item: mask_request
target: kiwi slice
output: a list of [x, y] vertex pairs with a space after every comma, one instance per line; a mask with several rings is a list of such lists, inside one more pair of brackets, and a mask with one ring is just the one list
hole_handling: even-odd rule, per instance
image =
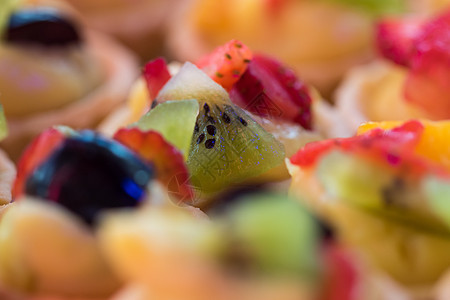
[[316, 173], [318, 178], [325, 190], [332, 198], [384, 219], [388, 222], [400, 223], [413, 229], [419, 230], [434, 234], [443, 235], [450, 238], [450, 229], [432, 209], [426, 195], [419, 184], [414, 184], [391, 172], [386, 168], [359, 157], [339, 151], [332, 151], [320, 160]]
[[[181, 69], [178, 74], [171, 78], [158, 95], [157, 99], [158, 103], [170, 100], [196, 99], [199, 104], [200, 110], [195, 123], [187, 163], [191, 176], [191, 182], [196, 189], [207, 194], [219, 191], [225, 188], [261, 174], [284, 163], [285, 154], [284, 147], [271, 134], [267, 132], [242, 110], [231, 102], [227, 92], [194, 65], [187, 62]], [[186, 126], [191, 126], [190, 121], [185, 119]], [[167, 123], [172, 121], [166, 118]]]
[[247, 268], [251, 271], [267, 274], [276, 275], [288, 274], [293, 275], [300, 275], [311, 279], [316, 278], [319, 273], [319, 233], [317, 224], [309, 213], [303, 208], [299, 202], [291, 200], [285, 196], [272, 194], [257, 194], [246, 197], [231, 207], [223, 221], [228, 232], [223, 236], [227, 246], [224, 253], [225, 262], [232, 266], [236, 264], [238, 268]]
[[139, 121], [132, 125], [138, 127], [142, 130], [154, 130], [160, 132], [165, 139], [171, 143], [181, 151], [187, 160], [190, 147], [196, 119], [199, 111], [199, 105], [197, 100], [184, 100], [182, 101], [168, 101], [158, 105], [142, 117]]
[[423, 186], [431, 207], [434, 212], [450, 227], [450, 205], [449, 201], [450, 197], [450, 183], [448, 179], [447, 180], [437, 177], [431, 176], [424, 179]]
[[8, 20], [12, 11], [19, 5], [22, 0], [2, 0], [0, 3], [0, 38], [3, 37], [4, 32], [8, 22]]

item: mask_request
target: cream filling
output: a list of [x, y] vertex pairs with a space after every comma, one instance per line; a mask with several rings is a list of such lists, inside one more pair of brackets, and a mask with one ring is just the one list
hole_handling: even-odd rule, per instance
[[5, 43], [0, 45], [0, 101], [4, 107], [7, 117], [22, 117], [51, 110], [57, 109], [82, 98], [100, 84], [103, 75], [100, 67], [90, 52], [83, 47], [60, 50], [36, 47], [11, 45]]

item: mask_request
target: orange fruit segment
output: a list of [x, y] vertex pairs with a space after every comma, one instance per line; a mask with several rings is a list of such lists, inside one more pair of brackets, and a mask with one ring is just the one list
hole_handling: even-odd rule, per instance
[[[450, 171], [450, 147], [448, 147], [448, 142], [450, 139], [450, 121], [435, 121], [421, 120], [420, 122], [424, 125], [425, 129], [420, 138], [419, 142], [415, 148], [415, 153], [441, 165]], [[390, 129], [399, 126], [405, 122], [397, 121], [385, 121], [383, 122], [370, 122], [362, 124], [358, 129], [357, 134], [361, 134], [375, 128]]]

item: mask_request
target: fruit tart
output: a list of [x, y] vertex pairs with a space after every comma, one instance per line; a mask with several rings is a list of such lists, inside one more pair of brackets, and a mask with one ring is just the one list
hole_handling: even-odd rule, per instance
[[310, 300], [317, 299], [356, 299], [360, 287], [359, 274], [346, 252], [334, 245], [322, 245], [317, 224], [298, 202], [273, 194], [254, 194], [246, 197], [237, 197], [226, 209], [207, 218], [197, 218], [186, 212], [174, 207], [150, 207], [145, 210], [108, 214], [101, 225], [99, 233], [102, 246], [117, 272], [128, 282], [125, 288], [115, 299], [119, 300], [172, 299], [187, 299], [191, 300], [214, 299], [230, 300], [277, 299], [283, 300], [298, 299]]
[[126, 129], [119, 131], [114, 139], [104, 137], [92, 131], [75, 131], [65, 127], [52, 127], [40, 134], [26, 150], [18, 166], [18, 174], [14, 186], [15, 201], [6, 212], [0, 223], [0, 289], [13, 294], [28, 296], [80, 297], [106, 299], [121, 287], [123, 281], [112, 269], [101, 250], [96, 234], [101, 214], [104, 210], [132, 209], [136, 207], [168, 202], [168, 190], [175, 186], [177, 194], [171, 197], [177, 197], [179, 205], [192, 200], [192, 190], [187, 184], [188, 180], [182, 154], [164, 139], [159, 133], [152, 131], [143, 132], [137, 129]]
[[241, 40], [255, 50], [267, 53], [281, 59], [294, 68], [297, 73], [309, 83], [317, 87], [322, 94], [329, 96], [346, 70], [367, 60], [372, 56], [371, 39], [373, 20], [380, 14], [401, 12], [403, 8], [403, 1], [377, 1], [315, 0], [234, 0], [189, 0], [173, 19], [169, 39], [169, 46], [177, 59], [195, 61], [219, 45], [233, 38]]
[[330, 222], [335, 228], [338, 238], [353, 249], [374, 276], [394, 283], [403, 289], [408, 299], [419, 297], [430, 297], [431, 289], [450, 267], [450, 260], [448, 254], [450, 250], [450, 217], [448, 203], [450, 183], [450, 172], [448, 142], [449, 122], [429, 122], [409, 121], [405, 123], [366, 124], [360, 130], [360, 135], [351, 138], [335, 139], [308, 144], [289, 160], [290, 170], [293, 177], [291, 192], [300, 197], [318, 214]]
[[[167, 65], [162, 58], [155, 59], [145, 65], [142, 78], [136, 83], [127, 104], [116, 111], [100, 127], [100, 131], [111, 135], [122, 126], [140, 126], [144, 129], [159, 129], [162, 123], [173, 128], [171, 135], [178, 131], [178, 137], [166, 137], [176, 145], [187, 137], [192, 137], [192, 145], [203, 145], [208, 149], [201, 166], [211, 166], [210, 160], [220, 153], [223, 158], [223, 146], [236, 154], [238, 149], [259, 152], [268, 145], [273, 148], [276, 160], [264, 158], [270, 167], [263, 163], [257, 168], [236, 166], [229, 170], [232, 174], [227, 178], [234, 183], [254, 177], [254, 181], [271, 181], [287, 179], [288, 175], [284, 163], [280, 163], [280, 157], [292, 155], [306, 143], [329, 135], [333, 136], [338, 135], [340, 127], [329, 106], [323, 101], [315, 90], [296, 77], [295, 73], [280, 62], [266, 55], [255, 54], [240, 41], [232, 40], [201, 59], [196, 64], [186, 63], [181, 69], [171, 64]], [[199, 110], [184, 108], [179, 104], [180, 109], [167, 109], [162, 103], [172, 100], [185, 100], [196, 99], [200, 102]], [[233, 137], [237, 132], [230, 132], [228, 128], [236, 126], [245, 131], [249, 128], [254, 132], [265, 130], [257, 140], [248, 136], [241, 139]], [[199, 151], [179, 144], [180, 149], [187, 149], [188, 165], [192, 168], [190, 155]], [[258, 156], [249, 151], [251, 159], [246, 162], [259, 164]], [[222, 103], [228, 103], [226, 110], [213, 100], [211, 94]], [[227, 172], [225, 166], [219, 167], [222, 171], [211, 177], [220, 177]], [[245, 170], [249, 171], [254, 175], [234, 176]], [[218, 142], [215, 138], [225, 139], [217, 146], [209, 142]], [[234, 113], [229, 111], [228, 106], [233, 107]], [[268, 137], [264, 142], [261, 137]]]
[[173, 9], [181, 0], [135, 0], [131, 1], [115, 0], [65, 0], [75, 7], [82, 15], [88, 25], [97, 30], [104, 32], [117, 38], [140, 56], [142, 60], [147, 60], [156, 55], [160, 55], [164, 49], [165, 30], [167, 19]]
[[10, 154], [13, 159], [17, 159], [26, 144], [43, 129], [56, 124], [63, 124], [78, 128], [93, 127], [114, 108], [124, 100], [136, 75], [136, 65], [133, 55], [104, 35], [81, 28], [74, 13], [63, 4], [42, 0], [39, 1], [23, 1], [16, 5], [7, 5], [11, 9], [2, 11], [0, 53], [0, 85], [1, 97], [10, 130], [8, 138], [2, 143], [2, 147]]
[[413, 118], [421, 118], [435, 120], [449, 119], [450, 115], [450, 100], [449, 96], [450, 78], [450, 9], [428, 20], [419, 18], [387, 19], [379, 22], [376, 32], [377, 47], [382, 57], [368, 65], [356, 68], [349, 73], [337, 92], [336, 105], [348, 127], [349, 132], [353, 134], [361, 123], [369, 121], [382, 121], [405, 120]]

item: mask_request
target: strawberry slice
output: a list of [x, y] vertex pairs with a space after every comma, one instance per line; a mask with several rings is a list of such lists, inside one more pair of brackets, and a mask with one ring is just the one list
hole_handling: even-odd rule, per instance
[[411, 57], [415, 49], [415, 40], [420, 33], [423, 22], [418, 19], [412, 18], [406, 19], [385, 19], [378, 23], [376, 27], [376, 44], [379, 52], [384, 57], [399, 65], [408, 67], [411, 62]]
[[118, 130], [113, 138], [126, 146], [154, 165], [156, 169], [158, 179], [167, 186], [170, 195], [175, 197], [178, 201], [185, 202], [191, 201], [194, 197], [194, 193], [189, 182], [189, 173], [185, 164], [183, 156], [180, 151], [169, 143], [156, 131], [142, 131], [137, 128], [126, 128]]
[[354, 263], [351, 259], [348, 253], [347, 253], [337, 245], [331, 243], [326, 245], [325, 244], [324, 258], [327, 268], [325, 286], [323, 290], [324, 291], [320, 299], [325, 300], [353, 300], [358, 299], [358, 290], [361, 283], [360, 275]]
[[251, 60], [253, 55], [250, 49], [238, 40], [232, 40], [224, 45], [217, 48], [210, 54], [204, 57], [196, 63], [197, 67], [201, 69], [216, 82], [229, 91], [235, 82], [237, 82], [246, 69], [248, 64]]
[[[424, 127], [419, 121], [409, 121], [401, 126], [388, 130], [377, 128], [360, 135], [350, 138], [332, 139], [308, 144], [297, 152], [290, 160], [292, 164], [304, 167], [311, 167], [326, 153], [334, 149], [338, 149], [367, 157], [397, 169], [402, 169], [406, 164], [411, 171], [411, 174], [422, 174], [431, 168], [435, 169], [429, 162], [416, 155], [413, 150], [420, 140]], [[440, 170], [435, 170], [441, 172]]]
[[47, 159], [56, 147], [62, 143], [66, 136], [63, 132], [56, 127], [52, 127], [44, 131], [31, 142], [22, 155], [18, 163], [16, 180], [15, 180], [12, 193], [14, 198], [17, 198], [23, 194], [27, 178], [39, 165]]
[[230, 97], [233, 102], [245, 109], [257, 115], [267, 118], [276, 118], [284, 120], [289, 120], [299, 124], [306, 129], [311, 129], [312, 125], [311, 105], [312, 99], [307, 86], [297, 78], [294, 71], [285, 67], [278, 61], [272, 58], [261, 55], [256, 55], [248, 65], [248, 69], [234, 86], [230, 92]]
[[160, 90], [167, 82], [171, 77], [170, 73], [167, 66], [165, 59], [161, 57], [155, 59], [150, 61], [144, 66], [143, 71], [143, 76], [146, 82], [148, 89], [151, 101], [155, 99]]
[[406, 100], [417, 105], [430, 114], [433, 118], [440, 119], [446, 119], [450, 118], [450, 11], [447, 12], [424, 25], [423, 29], [416, 39], [416, 50], [412, 58], [411, 65], [411, 70], [407, 79], [404, 90]]

